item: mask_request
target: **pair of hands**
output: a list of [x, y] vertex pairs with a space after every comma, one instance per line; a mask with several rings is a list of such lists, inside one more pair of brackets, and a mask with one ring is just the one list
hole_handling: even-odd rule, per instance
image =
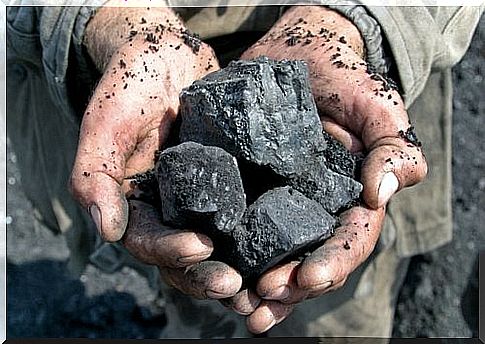
[[[187, 294], [197, 298], [220, 299], [228, 308], [247, 316], [247, 328], [254, 333], [265, 332], [288, 316], [295, 305], [305, 299], [319, 296], [342, 286], [348, 277], [372, 252], [380, 234], [388, 200], [397, 190], [421, 181], [427, 173], [427, 166], [421, 149], [401, 136], [411, 126], [400, 95], [378, 77], [368, 72], [363, 57], [363, 43], [356, 26], [326, 7], [299, 6], [289, 9], [264, 37], [242, 55], [243, 60], [265, 55], [274, 59], [304, 59], [309, 66], [312, 89], [325, 129], [353, 152], [363, 152], [367, 155], [362, 168], [363, 197], [365, 204], [351, 208], [341, 215], [341, 225], [332, 237], [302, 262], [292, 262], [275, 267], [260, 277], [255, 290], [241, 290], [242, 280], [236, 270], [221, 262], [209, 261], [213, 248], [210, 238], [191, 229], [172, 229], [163, 225], [158, 211], [152, 205], [139, 201], [127, 201], [127, 196], [137, 192], [129, 178], [153, 167], [156, 151], [165, 144], [178, 111], [180, 91], [194, 81], [219, 68], [212, 49], [184, 32], [183, 24], [167, 9], [148, 9], [144, 17], [138, 17], [139, 12], [130, 11], [117, 32], [129, 38], [110, 53], [101, 50], [98, 44], [88, 45], [88, 52], [105, 72], [86, 109], [81, 128], [79, 145], [71, 180], [72, 193], [90, 213], [102, 237], [108, 241], [122, 241], [128, 250], [141, 261], [158, 266], [162, 276], [167, 283]], [[121, 9], [102, 8], [91, 21], [93, 28], [121, 15]]]

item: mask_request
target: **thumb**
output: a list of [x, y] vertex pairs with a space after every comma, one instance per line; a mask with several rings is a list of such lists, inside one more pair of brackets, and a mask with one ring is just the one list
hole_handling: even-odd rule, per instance
[[103, 138], [96, 140], [97, 132], [88, 132], [83, 124], [80, 136], [80, 141], [74, 167], [71, 175], [70, 188], [73, 195], [90, 214], [102, 238], [107, 241], [113, 242], [121, 239], [127, 225], [128, 217], [128, 205], [121, 186], [124, 178], [124, 168], [125, 164], [123, 154], [120, 153], [120, 148], [117, 144], [108, 146], [103, 143]]
[[139, 109], [133, 111], [131, 107], [123, 109], [124, 103], [120, 103], [115, 99], [109, 99], [109, 103], [101, 108], [97, 106], [100, 97], [95, 95], [90, 103], [82, 121], [79, 144], [70, 182], [70, 188], [73, 195], [90, 214], [102, 238], [107, 241], [117, 241], [123, 236], [128, 220], [128, 206], [123, 185], [125, 178], [149, 169], [154, 164], [154, 155], [170, 126], [169, 121], [162, 121], [158, 116], [146, 114], [142, 117], [135, 115], [140, 113]]
[[401, 138], [392, 138], [388, 137], [378, 141], [371, 149], [362, 166], [362, 174], [361, 179], [364, 186], [363, 193], [363, 197], [365, 201], [371, 208], [376, 209], [385, 205], [393, 194], [405, 187], [414, 185], [422, 181], [426, 177], [427, 171], [427, 165], [425, 157], [422, 153], [421, 148], [408, 142]]
[[99, 233], [103, 240], [112, 242], [120, 240], [124, 233], [128, 219], [128, 205], [125, 197], [120, 185], [108, 175], [101, 172], [83, 173], [83, 177], [78, 177], [79, 173], [73, 172], [71, 179], [71, 189], [73, 194], [88, 211], [97, 227]]

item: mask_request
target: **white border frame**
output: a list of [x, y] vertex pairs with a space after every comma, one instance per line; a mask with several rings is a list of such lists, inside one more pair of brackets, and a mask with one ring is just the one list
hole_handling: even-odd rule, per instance
[[0, 3], [0, 40], [1, 44], [0, 49], [0, 80], [1, 84], [0, 91], [0, 166], [2, 166], [0, 173], [0, 181], [4, 191], [0, 195], [0, 341], [3, 342], [6, 338], [6, 261], [6, 215], [7, 217], [6, 201], [7, 195], [6, 190], [7, 148], [6, 125], [6, 4], [2, 0]]
[[[0, 166], [2, 166], [0, 173], [0, 180], [4, 190], [0, 195], [0, 343], [6, 339], [6, 220], [7, 213], [6, 202], [7, 195], [6, 188], [6, 175], [7, 161], [6, 144], [7, 140], [6, 133], [6, 8], [7, 4], [15, 6], [59, 6], [59, 0], [0, 0], [0, 81], [1, 85], [0, 90]], [[368, 6], [479, 6], [484, 4], [484, 0], [361, 0], [362, 4]], [[166, 6], [181, 7], [209, 7], [221, 4], [221, 0], [118, 0], [114, 6], [127, 7], [137, 7], [141, 6], [158, 7]], [[326, 0], [319, 1], [277, 0], [230, 0], [223, 5], [231, 6], [272, 5], [335, 4], [345, 5], [350, 3], [345, 0], [330, 1]], [[100, 0], [71, 0], [68, 6], [75, 6], [98, 5]]]

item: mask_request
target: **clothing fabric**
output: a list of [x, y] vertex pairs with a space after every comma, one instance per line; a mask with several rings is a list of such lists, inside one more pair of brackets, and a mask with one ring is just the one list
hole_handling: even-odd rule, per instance
[[[417, 187], [402, 191], [391, 200], [383, 232], [373, 256], [353, 275], [342, 290], [298, 306], [293, 316], [269, 333], [276, 335], [325, 336], [346, 335], [389, 336], [394, 302], [407, 265], [407, 257], [433, 249], [451, 240], [452, 227], [451, 214], [451, 68], [464, 54], [484, 6], [435, 8], [413, 7], [370, 7], [366, 9], [380, 25], [398, 73], [397, 77], [410, 118], [415, 125], [430, 167], [429, 178]], [[96, 81], [99, 77], [82, 44], [84, 29], [97, 7], [8, 7], [7, 12], [7, 130], [17, 155], [24, 188], [34, 207], [37, 219], [52, 230], [65, 235], [72, 254], [70, 264], [73, 272], [80, 273], [88, 261], [112, 272], [124, 264], [135, 266], [149, 277], [153, 286], [158, 286], [156, 269], [134, 261], [120, 245], [102, 243], [89, 216], [67, 192], [67, 185], [76, 150], [81, 115]], [[244, 42], [248, 45], [266, 32], [285, 10], [282, 6], [223, 7], [199, 8], [180, 7], [176, 9], [188, 27], [215, 46], [220, 56], [227, 60], [237, 56], [233, 45], [227, 42], [236, 35], [252, 37]], [[167, 304], [169, 323], [163, 335], [167, 337], [210, 337], [247, 336], [242, 317], [226, 311], [215, 301], [196, 301], [162, 285]], [[171, 4], [183, 5], [184, 1], [167, 1]]]

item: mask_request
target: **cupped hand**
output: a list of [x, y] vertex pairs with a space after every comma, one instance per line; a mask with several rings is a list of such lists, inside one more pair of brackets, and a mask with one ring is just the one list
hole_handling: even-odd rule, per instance
[[[104, 67], [104, 73], [91, 98], [83, 116], [77, 153], [71, 177], [71, 188], [74, 195], [91, 214], [102, 237], [108, 241], [118, 241], [123, 234], [128, 220], [128, 208], [124, 192], [130, 192], [129, 178], [139, 173], [147, 171], [154, 166], [156, 151], [161, 148], [167, 139], [179, 108], [179, 94], [182, 89], [211, 71], [218, 69], [218, 64], [211, 48], [198, 41], [199, 50], [195, 51], [192, 47], [185, 43], [181, 25], [167, 13], [168, 20], [174, 20], [173, 24], [148, 23], [127, 33], [129, 38], [117, 49]], [[92, 25], [110, 15], [124, 16], [117, 9], [102, 8], [93, 19]], [[132, 21], [140, 21], [138, 17]]]
[[277, 60], [286, 59], [303, 60], [307, 62], [312, 90], [321, 118], [324, 129], [338, 139], [352, 152], [362, 152], [366, 155], [361, 172], [364, 204], [350, 209], [341, 215], [341, 226], [335, 230], [335, 235], [302, 262], [293, 262], [274, 268], [263, 275], [258, 282], [255, 292], [243, 291], [227, 302], [227, 306], [247, 316], [248, 329], [256, 334], [266, 331], [290, 314], [293, 305], [307, 298], [315, 297], [342, 286], [348, 277], [373, 251], [382, 228], [386, 205], [391, 196], [403, 188], [421, 182], [427, 174], [427, 165], [419, 143], [415, 137], [402, 99], [391, 81], [369, 70], [364, 58], [364, 46], [358, 30], [353, 24], [332, 10], [318, 6], [299, 6], [290, 8], [264, 37], [242, 55], [243, 60], [263, 55]]
[[340, 15], [326, 8], [317, 6], [301, 6], [291, 8], [260, 41], [243, 54], [242, 58], [247, 59], [265, 55], [276, 60], [285, 59], [294, 59], [307, 61], [312, 89], [317, 106], [321, 113], [324, 128], [347, 146], [353, 151], [364, 150], [367, 155], [362, 169], [363, 197], [368, 206], [375, 209], [384, 206], [393, 194], [404, 187], [413, 185], [424, 179], [427, 172], [427, 166], [419, 144], [414, 140], [413, 133], [403, 101], [391, 82], [379, 75], [370, 71], [364, 59], [363, 42], [356, 27]]
[[[213, 248], [209, 238], [186, 229], [171, 229], [163, 226], [158, 211], [148, 204], [138, 201], [127, 201], [127, 197], [134, 192], [132, 177], [153, 168], [157, 150], [162, 148], [167, 139], [179, 109], [179, 92], [194, 81], [219, 68], [218, 63], [211, 48], [189, 34], [172, 11], [164, 8], [147, 9], [117, 8], [106, 7], [100, 9], [87, 28], [87, 36], [92, 32], [91, 40], [87, 45], [95, 64], [103, 70], [103, 75], [86, 109], [81, 125], [78, 149], [71, 177], [71, 189], [74, 196], [89, 211], [103, 240], [112, 242], [120, 240], [134, 256], [146, 263], [157, 265], [168, 283], [188, 294], [198, 297], [220, 298], [234, 295], [241, 286], [241, 278], [234, 270], [219, 262], [202, 261], [209, 257]], [[109, 45], [120, 37], [125, 37], [109, 58]]]

